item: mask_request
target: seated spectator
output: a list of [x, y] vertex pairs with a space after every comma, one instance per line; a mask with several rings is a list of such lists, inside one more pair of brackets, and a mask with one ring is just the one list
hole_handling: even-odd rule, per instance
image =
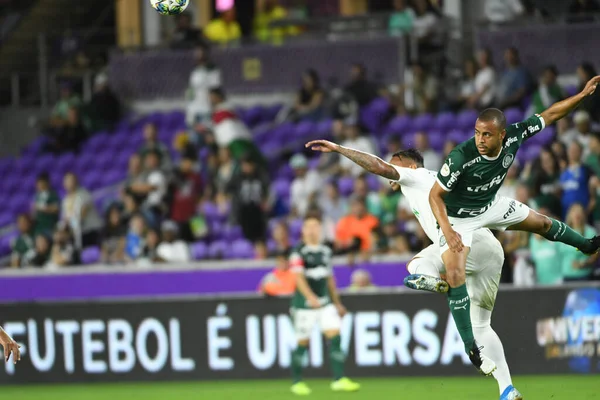
[[[345, 125], [344, 132], [345, 139], [342, 143], [343, 146], [375, 155], [376, 152], [372, 142], [369, 138], [361, 135], [358, 125], [354, 124], [355, 125]], [[343, 173], [351, 175], [356, 177], [364, 173], [363, 168], [346, 158], [340, 158], [340, 167]]]
[[338, 223], [336, 229], [336, 248], [342, 250], [347, 250], [352, 252], [359, 251], [363, 259], [367, 260], [373, 247], [373, 233], [379, 222], [376, 217], [367, 213], [366, 205], [363, 199], [356, 198], [352, 201], [351, 206], [350, 213], [341, 219]]
[[187, 263], [192, 259], [188, 245], [182, 240], [178, 239], [178, 225], [173, 221], [167, 220], [162, 223], [161, 230], [163, 241], [158, 246], [156, 250], [156, 255], [167, 263]]
[[156, 228], [159, 221], [151, 212], [142, 206], [144, 201], [135, 196], [131, 193], [126, 193], [123, 199], [123, 210], [121, 214], [121, 218], [122, 222], [125, 227], [129, 226], [129, 222], [133, 216], [138, 214], [142, 216], [145, 222], [149, 227]]
[[144, 161], [146, 177], [144, 183], [135, 183], [130, 186], [130, 190], [137, 196], [145, 197], [144, 207], [153, 215], [154, 219], [158, 220], [162, 217], [165, 210], [165, 206], [164, 202], [167, 189], [167, 180], [164, 174], [159, 167], [159, 153], [156, 151], [151, 151], [146, 154]]
[[50, 151], [57, 153], [65, 151], [78, 151], [80, 146], [87, 138], [87, 134], [80, 117], [80, 111], [76, 108], [72, 107], [68, 109], [66, 119], [60, 124], [47, 128], [45, 133], [49, 139], [45, 147]]
[[265, 42], [270, 42], [275, 44], [279, 44], [283, 42], [285, 36], [298, 34], [298, 28], [294, 26], [276, 27], [271, 27], [270, 24], [275, 21], [285, 19], [287, 18], [288, 14], [286, 9], [280, 5], [278, 0], [264, 0], [254, 19], [254, 27], [253, 31], [258, 40]]
[[143, 127], [144, 143], [138, 151], [138, 153], [143, 160], [149, 152], [154, 152], [158, 155], [160, 168], [165, 172], [169, 171], [172, 165], [171, 160], [171, 156], [167, 147], [167, 146], [158, 140], [158, 127], [153, 123], [148, 123]]
[[568, 21], [574, 23], [578, 23], [593, 22], [595, 19], [593, 14], [600, 12], [600, 7], [599, 3], [595, 0], [572, 0], [568, 10]]
[[72, 232], [68, 224], [61, 220], [58, 225], [53, 237], [53, 242], [50, 259], [47, 265], [50, 267], [59, 267], [76, 265], [80, 262], [79, 257], [79, 253], [75, 245]]
[[589, 170], [582, 163], [582, 148], [580, 144], [576, 142], [572, 142], [569, 147], [568, 152], [568, 167], [562, 173], [560, 177], [560, 181], [562, 189], [562, 195], [561, 200], [563, 217], [565, 217], [569, 209], [575, 204], [579, 204], [585, 208], [587, 208], [590, 201], [589, 179], [590, 175]]
[[107, 209], [104, 227], [103, 227], [101, 236], [102, 240], [101, 249], [101, 262], [104, 264], [120, 264], [125, 262], [125, 248], [127, 229], [122, 219], [120, 210], [118, 206], [114, 205]]
[[391, 253], [392, 246], [392, 242], [396, 236], [400, 235], [398, 230], [397, 223], [393, 220], [387, 220], [380, 229], [377, 230], [377, 250], [379, 254], [387, 254]]
[[401, 88], [401, 92], [403, 95], [403, 101], [398, 113], [407, 112], [413, 114], [419, 114], [435, 112], [437, 107], [439, 83], [436, 77], [432, 74], [426, 71], [424, 65], [416, 62], [405, 74], [405, 81]]
[[367, 71], [365, 66], [361, 64], [355, 64], [351, 66], [350, 77], [350, 82], [344, 87], [344, 91], [352, 96], [356, 101], [360, 107], [367, 105], [377, 97], [379, 93], [379, 89], [377, 85], [367, 79]]
[[551, 150], [559, 165], [559, 169], [561, 172], [565, 170], [568, 164], [567, 153], [567, 146], [560, 141], [554, 141], [551, 145]]
[[567, 147], [573, 142], [578, 142], [583, 147], [584, 155], [584, 159], [588, 154], [589, 141], [591, 130], [591, 122], [589, 114], [585, 110], [580, 110], [575, 112], [573, 117], [574, 127], [561, 134], [559, 138]]
[[299, 120], [318, 121], [323, 117], [324, 111], [324, 104], [325, 94], [320, 84], [320, 79], [318, 73], [312, 69], [307, 69], [302, 76], [302, 85], [297, 95], [296, 101], [292, 113], [292, 118]]
[[440, 19], [436, 13], [431, 10], [427, 0], [414, 0], [415, 17], [413, 23], [413, 33], [417, 39], [420, 51], [425, 52], [432, 49], [436, 49], [443, 45], [441, 36], [442, 30], [442, 25]]
[[388, 33], [392, 36], [399, 36], [409, 34], [412, 30], [415, 17], [414, 11], [408, 6], [406, 0], [394, 0], [393, 4], [394, 12], [392, 13], [388, 22]]
[[502, 73], [497, 88], [496, 97], [496, 101], [498, 108], [503, 109], [511, 107], [522, 107], [523, 101], [530, 92], [531, 86], [531, 82], [530, 75], [526, 68], [521, 64], [517, 48], [512, 47], [505, 50], [505, 56], [506, 70]]
[[81, 248], [99, 244], [99, 231], [102, 225], [102, 221], [97, 211], [91, 195], [87, 190], [79, 186], [78, 179], [74, 173], [69, 172], [65, 174], [63, 183], [66, 193], [63, 199], [61, 208], [62, 212], [62, 220], [69, 224], [74, 235], [77, 248]]
[[52, 248], [51, 247], [51, 243], [49, 237], [45, 234], [38, 234], [35, 238], [35, 251], [33, 255], [29, 264], [36, 267], [43, 267], [49, 262]]
[[161, 244], [159, 232], [153, 229], [149, 229], [146, 233], [143, 247], [141, 255], [138, 259], [136, 264], [142, 266], [147, 266], [152, 264], [161, 263], [166, 261], [158, 253], [158, 249]]
[[31, 261], [35, 254], [35, 238], [33, 234], [33, 228], [31, 218], [26, 214], [20, 214], [17, 219], [17, 226], [19, 234], [11, 245], [11, 250], [12, 250], [10, 262], [11, 267], [22, 267], [31, 265]]
[[338, 185], [332, 181], [327, 184], [323, 193], [323, 196], [320, 202], [323, 213], [333, 220], [336, 225], [342, 217], [348, 212], [348, 201], [340, 195]]
[[186, 119], [188, 126], [193, 126], [198, 123], [203, 124], [210, 124], [211, 114], [211, 104], [209, 96], [211, 89], [220, 87], [222, 82], [220, 69], [211, 61], [206, 47], [197, 47], [194, 53], [196, 61], [196, 66], [190, 75], [187, 97], [189, 101], [187, 105]]
[[370, 273], [366, 270], [361, 269], [357, 269], [352, 273], [351, 278], [351, 284], [347, 291], [354, 293], [361, 292], [370, 292], [378, 290], [375, 285], [374, 286], [372, 282]]
[[138, 214], [133, 216], [130, 221], [127, 236], [126, 234], [125, 253], [125, 257], [130, 263], [138, 259], [142, 253], [144, 241], [146, 226], [145, 222], [142, 216]]
[[295, 292], [296, 284], [296, 275], [292, 272], [290, 270], [288, 258], [291, 250], [279, 252], [275, 257], [276, 266], [272, 271], [265, 275], [259, 284], [258, 291], [264, 295], [274, 297], [291, 295]]
[[[560, 255], [562, 267], [563, 279], [565, 282], [574, 281], [581, 281], [590, 280], [595, 263], [598, 259], [598, 254], [591, 256], [587, 256], [573, 247], [560, 243]], [[585, 237], [594, 237], [597, 233], [595, 229], [586, 223], [586, 214], [584, 206], [575, 202], [568, 210], [565, 223], [574, 230]]]
[[173, 187], [174, 191], [171, 206], [171, 220], [178, 224], [182, 239], [186, 241], [192, 241], [193, 237], [190, 227], [189, 221], [195, 214], [197, 205], [202, 196], [202, 183], [200, 174], [194, 171], [195, 159], [195, 155], [191, 154], [185, 154], [182, 159], [178, 168], [175, 172]]
[[565, 96], [561, 87], [557, 84], [558, 71], [554, 65], [550, 65], [545, 68], [542, 74], [538, 88], [534, 94], [531, 109], [528, 114], [539, 114], [548, 108], [553, 104], [564, 99]]
[[484, 109], [490, 107], [494, 101], [496, 90], [496, 74], [493, 65], [492, 55], [490, 49], [482, 49], [477, 54], [477, 58], [478, 68], [475, 77], [475, 93], [469, 98], [469, 106], [478, 109]]
[[60, 98], [55, 105], [52, 110], [50, 118], [50, 127], [61, 127], [65, 125], [69, 117], [69, 110], [74, 109], [78, 109], [82, 103], [80, 98], [73, 90], [72, 84], [68, 82], [63, 82], [60, 86]]
[[205, 36], [211, 41], [223, 45], [228, 45], [238, 43], [241, 38], [241, 28], [236, 19], [236, 11], [234, 6], [228, 10], [222, 12], [220, 16], [210, 21], [204, 30]]
[[86, 106], [86, 113], [89, 120], [89, 124], [88, 128], [90, 132], [94, 132], [102, 130], [112, 130], [121, 117], [121, 105], [118, 99], [110, 88], [108, 77], [104, 72], [96, 76], [94, 83], [94, 92], [88, 106]]
[[512, 22], [525, 14], [525, 9], [521, 1], [522, 0], [485, 0], [484, 5], [484, 11], [487, 21], [497, 24], [502, 24]]
[[227, 187], [235, 172], [236, 166], [234, 161], [231, 155], [231, 151], [227, 148], [220, 148], [218, 151], [218, 167], [215, 179], [213, 181], [216, 187], [216, 192], [225, 192]]
[[177, 49], [188, 49], [201, 44], [204, 44], [204, 41], [201, 30], [193, 26], [192, 15], [189, 13], [185, 12], [176, 16], [176, 27], [171, 40], [171, 47]]
[[424, 167], [428, 169], [437, 171], [441, 166], [443, 161], [440, 155], [431, 148], [429, 144], [428, 136], [424, 132], [420, 132], [415, 135], [415, 147], [420, 153], [423, 158]]
[[[584, 110], [588, 112], [592, 120], [596, 123], [600, 123], [600, 91], [597, 90], [583, 101], [579, 108], [580, 110]], [[576, 72], [579, 80], [579, 91], [583, 90], [588, 81], [598, 74], [597, 73], [593, 65], [588, 62], [584, 62], [578, 67]]]
[[36, 192], [33, 209], [34, 227], [34, 231], [35, 235], [42, 234], [51, 235], [54, 230], [59, 219], [60, 204], [58, 195], [55, 190], [51, 187], [49, 177], [47, 173], [43, 173], [38, 176], [36, 184]]
[[539, 285], [554, 285], [561, 284], [563, 280], [562, 269], [562, 264], [560, 258], [560, 249], [561, 243], [550, 241], [539, 235], [533, 234], [529, 242], [530, 256], [533, 262], [536, 274], [536, 283]]
[[562, 213], [560, 199], [560, 168], [557, 159], [549, 149], [545, 148], [540, 151], [540, 157], [525, 167], [521, 177], [527, 184], [530, 189], [533, 202], [540, 208], [545, 208], [549, 210], [552, 215], [559, 215]]
[[477, 71], [477, 65], [474, 60], [468, 58], [465, 62], [462, 80], [460, 87], [460, 92], [457, 98], [453, 102], [452, 107], [455, 111], [464, 107], [471, 108], [475, 108], [471, 99], [475, 98], [477, 92], [475, 82]]
[[294, 171], [295, 176], [290, 188], [290, 204], [294, 214], [300, 217], [304, 216], [308, 208], [309, 202], [309, 198], [314, 194], [319, 194], [322, 183], [320, 175], [317, 171], [308, 169], [308, 163], [306, 157], [300, 153], [293, 155], [290, 161], [290, 166]]

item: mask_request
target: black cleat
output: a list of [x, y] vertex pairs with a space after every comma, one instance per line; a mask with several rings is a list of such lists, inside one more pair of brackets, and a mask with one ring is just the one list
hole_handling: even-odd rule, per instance
[[472, 346], [468, 353], [469, 358], [472, 363], [482, 374], [486, 376], [490, 376], [497, 368], [494, 362], [480, 352], [483, 347], [478, 347], [475, 341]]
[[588, 240], [588, 241], [592, 250], [589, 252], [584, 251], [580, 249], [578, 250], [580, 251], [584, 254], [589, 256], [599, 252], [600, 250], [600, 235], [599, 235], [589, 239]]

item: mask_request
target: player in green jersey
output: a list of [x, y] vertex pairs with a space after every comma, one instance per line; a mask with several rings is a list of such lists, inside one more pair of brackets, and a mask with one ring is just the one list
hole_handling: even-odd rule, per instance
[[361, 386], [344, 376], [344, 362], [345, 356], [341, 348], [340, 330], [341, 326], [341, 318], [346, 312], [338, 294], [331, 264], [332, 252], [331, 248], [324, 244], [321, 238], [322, 226], [320, 220], [317, 216], [308, 214], [302, 228], [302, 242], [294, 248], [290, 256], [290, 267], [297, 277], [297, 287], [292, 299], [291, 305], [294, 328], [297, 338], [297, 347], [292, 354], [292, 375], [294, 383], [290, 390], [296, 395], [307, 395], [311, 393], [310, 389], [302, 379], [302, 363], [306, 354], [312, 329], [317, 325], [328, 340], [329, 355], [334, 378], [330, 388], [335, 391], [358, 391]]
[[524, 141], [565, 116], [574, 109], [588, 96], [594, 93], [600, 80], [600, 75], [590, 80], [579, 94], [554, 104], [543, 112], [524, 121], [507, 126], [503, 112], [497, 109], [485, 109], [476, 121], [474, 137], [458, 145], [448, 156], [437, 175], [437, 180], [430, 192], [429, 201], [439, 226], [438, 233], [440, 249], [447, 273], [446, 277], [449, 284], [448, 303], [467, 352], [473, 364], [485, 373], [480, 350], [474, 340], [470, 314], [470, 300], [465, 283], [465, 267], [474, 231], [480, 228], [519, 230], [538, 234], [549, 240], [566, 243], [587, 254], [596, 253], [600, 247], [600, 237], [585, 238], [561, 222], [535, 212], [525, 205], [513, 199], [497, 196], [498, 190], [502, 184], [519, 148]]
[[20, 347], [9, 334], [5, 332], [0, 325], [0, 343], [4, 350], [4, 354], [5, 362], [8, 362], [12, 353], [13, 356], [13, 362], [16, 364], [20, 359]]

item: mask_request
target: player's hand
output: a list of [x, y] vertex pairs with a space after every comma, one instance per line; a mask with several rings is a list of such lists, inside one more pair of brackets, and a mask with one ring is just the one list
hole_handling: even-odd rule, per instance
[[452, 229], [451, 228], [448, 232], [444, 233], [449, 249], [453, 252], [458, 253], [462, 252], [464, 247], [460, 234]]
[[598, 84], [600, 83], [600, 76], [595, 76], [587, 82], [587, 83], [582, 91], [583, 96], [588, 96], [594, 93]]
[[325, 153], [337, 152], [339, 148], [339, 145], [335, 143], [331, 142], [327, 140], [315, 140], [310, 142], [306, 143], [305, 147], [310, 149], [314, 151], [319, 151]]
[[340, 304], [335, 304], [335, 306], [340, 317], [342, 317], [347, 314], [347, 310], [343, 304], [339, 303]]
[[20, 346], [4, 331], [0, 328], [0, 343], [4, 349], [4, 354], [5, 362], [8, 362], [9, 359], [12, 353], [13, 356], [13, 360], [15, 364], [20, 360]]
[[308, 305], [312, 308], [320, 308], [321, 306], [321, 305], [317, 297], [309, 297], [307, 300]]

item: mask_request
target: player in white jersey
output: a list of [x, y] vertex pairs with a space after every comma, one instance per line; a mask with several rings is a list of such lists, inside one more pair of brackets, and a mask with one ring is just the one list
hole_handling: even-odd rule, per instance
[[[439, 292], [447, 291], [447, 284], [440, 279], [446, 271], [440, 255], [436, 220], [428, 202], [429, 193], [436, 180], [436, 172], [423, 168], [423, 158], [417, 150], [402, 151], [395, 154], [389, 163], [373, 155], [341, 146], [325, 140], [316, 140], [306, 144], [306, 147], [323, 152], [336, 152], [348, 158], [368, 171], [388, 179], [395, 190], [401, 189], [421, 226], [433, 243], [416, 255], [407, 265], [410, 275], [405, 282], [410, 287]], [[470, 356], [472, 363], [486, 375], [493, 374], [497, 381], [502, 400], [515, 400], [522, 399], [521, 395], [513, 386], [501, 341], [491, 326], [491, 314], [495, 303], [504, 257], [502, 246], [488, 229], [478, 229], [474, 235], [472, 248], [467, 258], [466, 277], [468, 291], [472, 301], [470, 312], [476, 341], [485, 348], [486, 355], [481, 354], [478, 349]]]
[[4, 355], [5, 361], [7, 363], [12, 353], [14, 363], [20, 360], [20, 347], [9, 334], [5, 332], [0, 325], [0, 343], [4, 350]]

